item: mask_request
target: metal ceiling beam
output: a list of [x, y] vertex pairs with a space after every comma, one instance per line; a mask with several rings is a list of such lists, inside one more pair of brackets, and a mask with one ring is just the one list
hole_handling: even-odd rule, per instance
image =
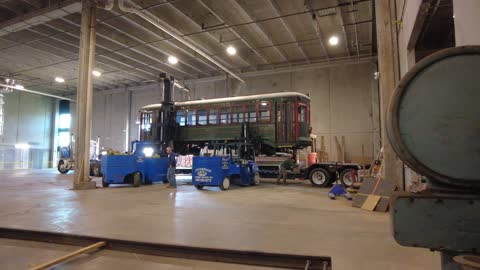
[[[166, 4], [170, 7], [174, 9], [185, 18], [192, 23], [199, 29], [201, 29], [201, 25], [199, 24], [181, 10], [174, 6], [174, 5], [170, 3]], [[206, 32], [206, 35], [211, 39], [220, 44], [220, 46], [222, 46], [224, 51], [226, 50], [226, 46], [223, 44], [221, 44], [213, 34], [209, 32]], [[245, 64], [249, 66], [252, 66], [247, 60], [239, 56], [239, 59]], [[217, 56], [216, 58], [224, 63], [231, 65], [221, 58]], [[210, 55], [215, 55], [211, 51], [206, 48], [207, 50]]]
[[[283, 26], [287, 31], [292, 39], [296, 42], [297, 47], [305, 59], [309, 62], [310, 62], [309, 58], [303, 47], [297, 42], [297, 38], [293, 31], [284, 19], [285, 18], [280, 18], [280, 20]], [[275, 0], [269, 0], [269, 2], [275, 12], [276, 15], [280, 17], [282, 16], [280, 7], [278, 5]]]
[[[127, 24], [128, 25], [128, 29], [134, 28], [141, 29], [141, 31], [147, 32], [150, 36], [151, 35], [162, 38], [160, 36], [144, 27], [138, 24], [133, 20], [127, 17], [122, 17], [123, 23]], [[170, 54], [153, 45], [146, 42], [137, 38], [134, 38], [137, 40], [141, 43], [155, 51], [167, 57], [172, 54]], [[187, 67], [197, 71], [203, 74], [208, 75], [208, 74], [204, 69], [198, 68], [195, 66], [187, 62], [182, 60], [178, 63], [181, 65], [185, 65]], [[116, 27], [114, 26], [110, 23], [102, 23], [107, 25], [112, 28], [116, 29], [117, 31], [121, 31]], [[167, 65], [172, 68], [176, 68], [171, 65]], [[117, 14], [117, 13], [113, 11], [109, 11], [115, 14]], [[194, 58], [193, 54], [191, 58]]]
[[[275, 44], [273, 42], [266, 32], [258, 23], [254, 23], [254, 28], [257, 29], [258, 33], [271, 44]], [[252, 17], [236, 0], [233, 0], [229, 2], [233, 2], [236, 7], [241, 11], [241, 13], [251, 21], [254, 21]], [[277, 47], [275, 46], [273, 47], [279, 56], [280, 55], [283, 59], [284, 61], [288, 63], [289, 61], [285, 54]]]
[[330, 59], [330, 57], [327, 49], [326, 48], [324, 41], [324, 38], [321, 32], [320, 28], [320, 24], [317, 17], [318, 17], [317, 12], [318, 11], [313, 10], [313, 9], [308, 1], [305, 1], [305, 6], [308, 12], [309, 11], [310, 11], [312, 15], [312, 25], [318, 38], [319, 42], [319, 43], [326, 58], [326, 59]]
[[[349, 56], [351, 56], [351, 54], [350, 47], [348, 42], [349, 42], [346, 30], [343, 13], [341, 7], [337, 7], [336, 10], [337, 10], [336, 14], [337, 13], [342, 29], [344, 40], [345, 49]], [[337, 3], [340, 4], [340, 0], [337, 0]]]
[[354, 9], [354, 4], [353, 0], [350, 0], [351, 13], [353, 18], [354, 27], [355, 31], [355, 43], [357, 55], [357, 57], [360, 57], [359, 45], [358, 32], [356, 21], [356, 11]]
[[[264, 63], [268, 64], [272, 63], [268, 60], [267, 60], [265, 56], [256, 49], [255, 49], [253, 45], [248, 42], [243, 38], [241, 36], [235, 29], [229, 27], [229, 31], [241, 41], [263, 61]], [[215, 18], [221, 22], [223, 22], [224, 25], [229, 26], [221, 16], [211, 8], [202, 0], [198, 0], [198, 2], [212, 14]]]

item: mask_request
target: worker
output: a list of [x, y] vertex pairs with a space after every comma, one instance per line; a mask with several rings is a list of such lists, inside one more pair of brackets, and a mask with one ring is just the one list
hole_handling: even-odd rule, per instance
[[283, 178], [283, 181], [286, 186], [287, 182], [286, 182], [288, 171], [293, 169], [293, 168], [297, 167], [295, 154], [294, 156], [293, 154], [291, 157], [283, 161], [279, 166], [279, 171], [276, 184], [279, 185], [280, 183], [280, 179]]
[[176, 163], [175, 154], [173, 151], [172, 147], [168, 146], [166, 149], [166, 150], [168, 157], [168, 164], [167, 179], [169, 183], [168, 188], [176, 188], [176, 177], [175, 179]]

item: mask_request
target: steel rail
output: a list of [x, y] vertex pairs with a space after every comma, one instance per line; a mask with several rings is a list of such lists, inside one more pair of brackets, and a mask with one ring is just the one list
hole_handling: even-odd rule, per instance
[[314, 256], [273, 253], [254, 251], [247, 251], [197, 247], [181, 245], [154, 243], [126, 240], [71, 234], [10, 228], [0, 228], [0, 238], [4, 238], [31, 241], [43, 242], [67, 245], [82, 246], [86, 246], [103, 241], [107, 242], [105, 249], [116, 251], [168, 257], [172, 257], [184, 259], [199, 260], [215, 262], [247, 265], [268, 267], [294, 269], [304, 269], [308, 264], [308, 269], [313, 270], [332, 269], [332, 262], [331, 257], [323, 256]]

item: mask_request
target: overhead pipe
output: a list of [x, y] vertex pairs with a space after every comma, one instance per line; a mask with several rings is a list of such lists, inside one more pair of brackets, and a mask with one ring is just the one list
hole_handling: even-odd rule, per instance
[[4, 84], [0, 84], [0, 87], [11, 88], [9, 89], [16, 90], [26, 92], [34, 94], [46, 96], [55, 98], [63, 100], [68, 100], [74, 102], [76, 102], [76, 100], [60, 96], [56, 95], [49, 94], [32, 90], [31, 90], [24, 88], [18, 88], [14, 86]]
[[146, 10], [141, 10], [135, 7], [133, 3], [128, 2], [132, 7], [125, 6], [125, 1], [129, 0], [118, 0], [118, 5], [120, 9], [124, 12], [129, 12], [135, 14], [144, 19], [182, 43], [214, 64], [229, 74], [233, 77], [244, 83], [245, 81], [238, 75], [234, 72], [217, 61], [207, 54], [201, 49], [191, 43], [182, 37], [173, 32], [169, 27], [160, 22], [160, 20]]

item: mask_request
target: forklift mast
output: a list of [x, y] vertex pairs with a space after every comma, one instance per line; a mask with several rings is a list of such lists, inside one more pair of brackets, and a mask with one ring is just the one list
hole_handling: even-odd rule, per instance
[[173, 76], [167, 77], [166, 73], [161, 73], [159, 77], [160, 82], [163, 82], [163, 97], [162, 106], [159, 113], [158, 121], [157, 125], [158, 129], [158, 138], [160, 143], [159, 148], [159, 153], [165, 153], [167, 147], [173, 145], [173, 140], [175, 132], [175, 121], [173, 112], [174, 108], [173, 94], [174, 86], [175, 81]]

